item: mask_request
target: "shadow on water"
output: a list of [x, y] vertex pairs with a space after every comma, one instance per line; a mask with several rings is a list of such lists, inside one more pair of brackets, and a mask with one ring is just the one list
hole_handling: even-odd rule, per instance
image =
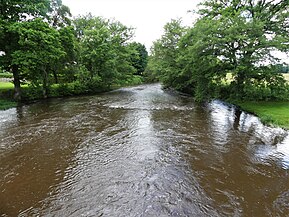
[[275, 129], [262, 125], [257, 118], [219, 101], [214, 101], [205, 105], [198, 105], [189, 97], [163, 91], [160, 85], [154, 84], [122, 89], [101, 95], [43, 102], [6, 111], [0, 113], [0, 197], [0, 213], [5, 216], [143, 216], [289, 216], [289, 185], [288, 181], [289, 157], [289, 133], [281, 129]]

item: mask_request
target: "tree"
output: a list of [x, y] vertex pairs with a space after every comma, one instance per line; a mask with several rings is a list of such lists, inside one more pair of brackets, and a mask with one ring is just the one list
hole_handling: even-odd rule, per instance
[[95, 85], [101, 85], [108, 88], [114, 83], [116, 83], [120, 80], [126, 79], [127, 76], [132, 76], [134, 69], [130, 63], [129, 49], [127, 45], [133, 34], [132, 29], [125, 26], [119, 22], [106, 20], [102, 18], [89, 16], [81, 17], [75, 20], [76, 29], [80, 45], [80, 49], [81, 63], [85, 66], [89, 73], [89, 82]]
[[135, 42], [131, 42], [133, 43], [129, 44], [129, 48], [131, 49], [131, 59], [133, 67], [137, 70], [136, 73], [136, 75], [142, 75], [146, 68], [148, 60], [148, 53], [146, 49], [145, 45]]
[[23, 73], [25, 79], [29, 80], [32, 84], [37, 86], [41, 85], [43, 92], [43, 97], [47, 98], [48, 93], [49, 89], [49, 70], [54, 62], [58, 60], [63, 56], [65, 56], [65, 52], [62, 48], [60, 41], [60, 36], [58, 32], [41, 19], [39, 18], [26, 22], [14, 23], [11, 27], [11, 32], [14, 32], [19, 35], [18, 49], [14, 51], [11, 55], [12, 59], [12, 64], [17, 65], [19, 70]]
[[206, 19], [219, 24], [217, 29], [210, 35], [213, 44], [218, 48], [215, 54], [222, 62], [227, 63], [227, 70], [232, 72], [233, 76], [233, 81], [231, 84], [231, 90], [237, 97], [246, 97], [248, 89], [252, 90], [253, 86], [260, 85], [264, 87], [274, 87], [270, 83], [278, 84], [280, 87], [285, 84], [280, 75], [272, 72], [270, 64], [274, 65], [279, 59], [273, 56], [271, 51], [276, 50], [283, 52], [288, 50], [289, 46], [288, 42], [289, 38], [289, 6], [287, 0], [267, 1], [269, 0], [243, 0], [239, 1], [233, 0], [226, 0], [222, 1], [212, 0], [207, 0], [202, 4], [203, 8], [199, 12], [203, 18], [200, 19]]
[[[289, 48], [289, 9], [288, 1], [282, 0], [271, 1], [263, 0], [243, 0], [239, 1], [233, 0], [208, 0], [201, 4], [201, 8], [198, 12], [201, 16], [192, 27], [186, 30], [178, 27], [178, 22], [174, 21], [166, 25], [164, 35], [154, 43], [151, 60], [156, 64], [150, 64], [158, 73], [161, 81], [167, 86], [193, 94], [197, 100], [201, 101], [208, 98], [217, 97], [241, 99], [258, 99], [263, 100], [288, 99], [288, 87], [284, 79], [280, 73], [276, 73], [275, 64], [279, 60], [270, 52], [275, 50], [286, 52]], [[229, 80], [225, 80], [228, 73], [233, 77]]]
[[75, 80], [75, 72], [77, 67], [77, 63], [79, 59], [78, 50], [78, 46], [77, 41], [75, 35], [75, 31], [72, 26], [66, 26], [68, 27], [63, 27], [58, 30], [58, 32], [60, 36], [60, 41], [63, 51], [64, 49], [65, 55], [60, 57], [58, 61], [54, 64], [54, 66], [52, 70], [55, 81], [55, 83], [58, 83], [58, 79], [57, 74], [59, 74], [63, 76], [64, 82], [71, 82]]
[[16, 23], [24, 22], [28, 20], [32, 19], [36, 17], [46, 17], [48, 11], [49, 5], [49, 0], [29, 0], [25, 1], [13, 0], [8, 1], [1, 1], [0, 8], [0, 26], [1, 30], [0, 39], [0, 51], [4, 53], [4, 55], [0, 56], [0, 60], [5, 70], [13, 72], [15, 92], [15, 99], [20, 100], [21, 98], [21, 91], [20, 87], [21, 75], [19, 70], [19, 66], [13, 62], [12, 54], [18, 49], [19, 33], [14, 31], [11, 31], [11, 27]]
[[219, 47], [218, 38], [214, 36], [220, 24], [218, 21], [213, 21], [206, 19], [202, 19], [195, 23], [193, 28], [189, 29], [185, 35], [179, 40], [179, 55], [178, 62], [181, 69], [178, 76], [182, 78], [182, 81], [179, 85], [180, 89], [193, 95], [197, 101], [202, 101], [209, 98], [216, 97], [219, 89], [218, 86], [223, 78], [226, 77], [226, 67], [228, 64], [225, 60], [221, 61], [218, 57]]
[[[73, 63], [76, 59], [76, 42], [74, 34], [74, 30], [72, 26], [71, 17], [72, 16], [69, 7], [62, 4], [62, 0], [50, 0], [49, 16], [48, 20], [51, 26], [59, 31], [60, 35], [61, 43], [63, 47], [66, 52], [66, 55], [59, 59], [59, 61], [54, 64], [51, 69], [56, 84], [59, 83], [58, 78], [58, 74], [63, 74], [69, 81], [73, 80], [73, 69], [74, 64]], [[72, 73], [68, 73], [68, 68]]]
[[152, 56], [151, 61], [155, 61], [155, 69], [159, 74], [159, 78], [165, 86], [169, 86], [173, 87], [177, 89], [181, 89], [180, 84], [183, 82], [179, 80], [180, 71], [180, 67], [177, 61], [179, 53], [179, 44], [178, 46], [179, 41], [186, 31], [186, 29], [181, 25], [182, 21], [180, 19], [176, 20], [172, 20], [164, 26], [164, 33], [161, 38], [153, 43], [152, 52]]

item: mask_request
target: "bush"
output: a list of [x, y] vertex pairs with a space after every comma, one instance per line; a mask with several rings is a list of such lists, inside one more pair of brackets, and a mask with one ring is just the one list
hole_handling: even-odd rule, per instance
[[22, 100], [25, 101], [30, 101], [40, 99], [44, 98], [43, 97], [43, 91], [41, 86], [33, 86], [31, 85], [25, 88], [22, 88]]

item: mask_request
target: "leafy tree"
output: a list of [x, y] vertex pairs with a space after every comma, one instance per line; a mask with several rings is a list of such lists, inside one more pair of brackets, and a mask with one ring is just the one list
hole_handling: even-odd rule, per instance
[[45, 22], [38, 18], [27, 22], [23, 22], [17, 23], [11, 26], [11, 32], [15, 32], [19, 35], [18, 48], [11, 54], [12, 58], [12, 64], [17, 65], [20, 71], [23, 72], [25, 78], [31, 82], [32, 84], [37, 86], [42, 85], [43, 93], [43, 97], [47, 98], [49, 87], [49, 70], [52, 64], [63, 56], [65, 55], [60, 42], [60, 35], [55, 29], [51, 27]]
[[60, 57], [58, 61], [53, 70], [53, 74], [55, 79], [55, 83], [58, 83], [57, 75], [56, 74], [57, 72], [64, 77], [64, 82], [71, 82], [75, 80], [75, 76], [77, 68], [77, 63], [79, 59], [78, 50], [78, 44], [75, 35], [75, 31], [72, 26], [66, 26], [68, 27], [63, 27], [58, 30], [58, 32], [60, 36], [60, 42], [63, 50], [65, 51], [66, 55]]
[[154, 43], [152, 49], [152, 61], [155, 61], [156, 64], [154, 66], [156, 71], [159, 72], [159, 79], [163, 82], [165, 86], [170, 86], [178, 89], [182, 89], [178, 86], [183, 82], [179, 81], [180, 69], [181, 69], [177, 61], [179, 53], [179, 44], [178, 46], [179, 41], [184, 34], [186, 30], [181, 24], [182, 21], [178, 19], [179, 20], [172, 20], [164, 26], [164, 33], [161, 38]]
[[15, 99], [20, 100], [21, 96], [21, 91], [20, 87], [21, 75], [19, 70], [19, 66], [13, 62], [12, 54], [18, 49], [19, 33], [11, 30], [13, 25], [16, 23], [24, 22], [30, 19], [37, 17], [46, 17], [48, 11], [49, 5], [49, 0], [29, 0], [25, 1], [15, 0], [10, 0], [8, 1], [1, 1], [0, 8], [0, 27], [1, 31], [0, 36], [0, 51], [4, 53], [4, 55], [0, 56], [0, 60], [5, 70], [13, 72], [15, 91]]
[[281, 87], [285, 82], [278, 73], [273, 73], [270, 69], [270, 64], [274, 64], [278, 61], [277, 57], [272, 56], [271, 51], [275, 50], [284, 51], [288, 51], [289, 30], [288, 26], [289, 18], [289, 6], [287, 0], [268, 1], [264, 0], [243, 0], [239, 1], [231, 0], [218, 1], [214, 0], [207, 0], [202, 4], [203, 8], [198, 12], [202, 15], [202, 19], [207, 19], [217, 24], [218, 28], [210, 35], [212, 42], [217, 48], [216, 56], [224, 63], [229, 63], [226, 68], [233, 73], [233, 81], [231, 84], [231, 91], [238, 97], [247, 97], [246, 89], [253, 85], [254, 86], [262, 84], [263, 86], [271, 87], [270, 83], [278, 80]]
[[181, 39], [179, 43], [179, 56], [178, 61], [181, 68], [179, 75], [182, 79], [182, 81], [179, 85], [181, 90], [188, 92], [195, 96], [195, 100], [201, 101], [218, 95], [218, 86], [226, 75], [226, 67], [227, 65], [225, 61], [221, 61], [216, 54], [219, 52], [218, 47], [218, 43], [212, 43], [213, 36], [219, 26], [219, 22], [213, 22], [207, 19], [201, 19], [195, 24], [194, 28], [189, 29], [185, 35]]
[[[160, 80], [166, 85], [193, 94], [197, 100], [202, 100], [213, 97], [230, 97], [240, 99], [254, 99], [267, 100], [288, 98], [288, 88], [282, 75], [278, 74], [273, 66], [279, 60], [270, 53], [277, 50], [285, 52], [288, 51], [289, 46], [288, 42], [289, 38], [289, 6], [287, 0], [272, 1], [260, 0], [243, 0], [239, 1], [233, 0], [206, 0], [202, 5], [199, 11], [200, 17], [194, 25], [194, 26], [187, 30], [179, 28], [178, 22], [174, 21], [166, 25], [164, 35], [154, 43], [151, 60], [155, 63], [150, 65], [159, 73]], [[226, 80], [226, 76], [229, 72], [232, 76], [231, 80]]]
[[61, 58], [56, 62], [52, 66], [51, 70], [54, 77], [55, 83], [59, 83], [58, 75], [61, 74], [66, 78], [64, 79], [71, 81], [74, 77], [74, 66], [73, 62], [75, 62], [76, 58], [76, 42], [74, 32], [74, 30], [72, 26], [70, 8], [62, 4], [62, 0], [50, 0], [50, 6], [48, 16], [49, 14], [49, 21], [50, 25], [59, 31], [60, 35], [61, 43], [63, 47], [67, 54]]
[[73, 24], [75, 28], [77, 39], [80, 40], [84, 37], [85, 31], [86, 30], [90, 30], [94, 28], [96, 27], [94, 26], [98, 26], [98, 22], [102, 19], [99, 17], [97, 18], [93, 17], [91, 13], [89, 13], [87, 14], [82, 16], [78, 16], [77, 18], [73, 20]]
[[129, 49], [127, 45], [133, 34], [131, 29], [118, 22], [106, 20], [99, 17], [93, 17], [89, 16], [83, 17], [76, 19], [76, 29], [80, 43], [80, 49], [81, 63], [86, 67], [89, 72], [89, 78], [90, 82], [109, 87], [114, 83], [124, 79], [132, 74], [134, 70], [130, 63]]
[[133, 43], [129, 44], [129, 48], [130, 48], [132, 53], [131, 54], [131, 58], [132, 64], [136, 69], [137, 70], [136, 73], [138, 75], [142, 75], [142, 74], [145, 70], [147, 65], [148, 59], [148, 53], [146, 49], [145, 45], [135, 42], [131, 42]]
[[151, 55], [149, 55], [148, 58], [148, 62], [145, 70], [143, 74], [144, 76], [145, 81], [150, 83], [151, 82], [158, 82], [159, 80], [159, 78], [160, 72], [158, 71], [159, 67], [154, 59], [155, 59], [155, 56]]

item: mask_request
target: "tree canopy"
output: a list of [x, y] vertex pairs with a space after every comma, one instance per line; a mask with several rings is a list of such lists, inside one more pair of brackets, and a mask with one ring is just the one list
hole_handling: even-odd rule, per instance
[[110, 20], [100, 17], [95, 17], [90, 14], [72, 19], [70, 11], [68, 7], [62, 4], [62, 0], [30, 0], [26, 1], [12, 0], [7, 1], [1, 1], [0, 10], [0, 52], [1, 50], [0, 61], [3, 69], [13, 73], [15, 92], [15, 99], [20, 100], [22, 96], [21, 89], [21, 83], [25, 82], [30, 86], [41, 90], [43, 98], [48, 97], [51, 88], [55, 83], [64, 90], [68, 86], [73, 89], [72, 92], [78, 94], [98, 91], [111, 88], [113, 85], [117, 85], [131, 81], [135, 75], [140, 75], [146, 65], [147, 53], [144, 46], [135, 42], [137, 46], [133, 46], [132, 39], [134, 35], [133, 28], [126, 26], [115, 20]]
[[[278, 57], [272, 55], [272, 51], [288, 52], [289, 46], [289, 6], [287, 0], [272, 1], [260, 0], [243, 0], [239, 1], [233, 0], [207, 0], [200, 4], [200, 9], [198, 10], [199, 18], [192, 27], [188, 28], [183, 35], [173, 38], [168, 38], [168, 32], [175, 33], [179, 31], [179, 27], [171, 25], [175, 22], [168, 23], [165, 27], [165, 32], [161, 39], [155, 42], [153, 49], [153, 59], [157, 62], [160, 80], [164, 83], [177, 89], [188, 91], [194, 95], [196, 99], [201, 100], [212, 97], [218, 97], [242, 99], [258, 99], [262, 100], [277, 99], [284, 99], [288, 98], [288, 88], [286, 83], [281, 74], [277, 73], [274, 66], [279, 62]], [[169, 25], [171, 27], [170, 31], [166, 31]], [[230, 75], [230, 79], [226, 78]]]

